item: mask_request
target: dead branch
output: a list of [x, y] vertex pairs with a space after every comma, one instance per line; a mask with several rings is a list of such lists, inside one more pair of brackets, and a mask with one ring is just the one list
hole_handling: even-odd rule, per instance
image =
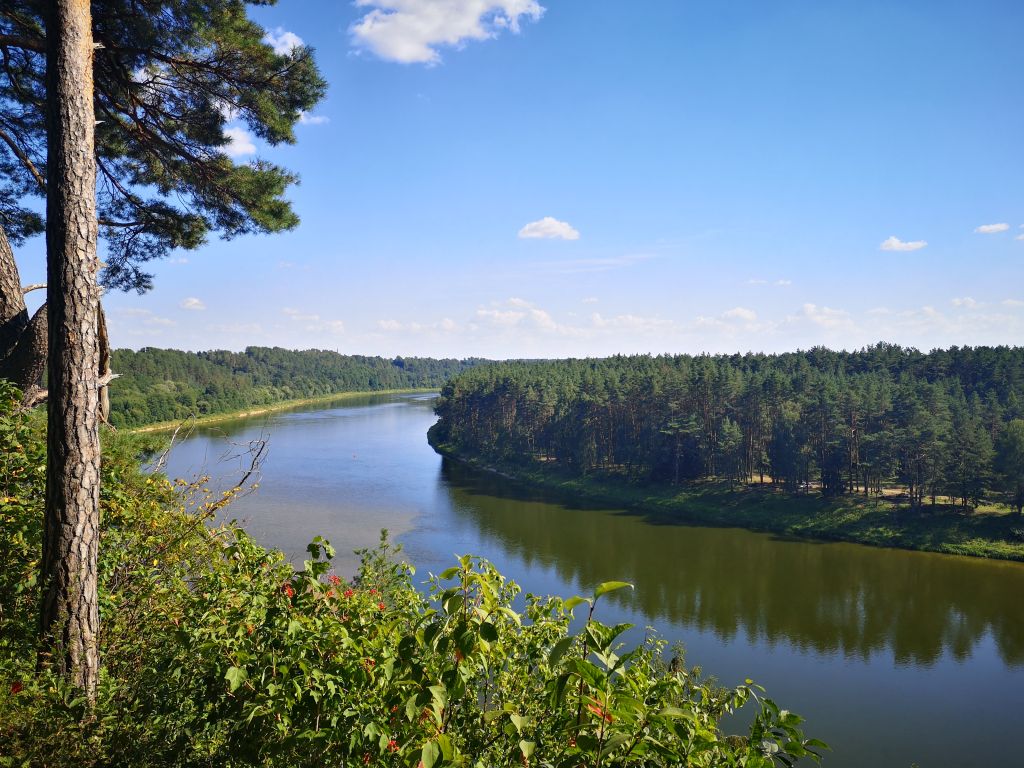
[[193, 414], [187, 419], [180, 423], [173, 431], [168, 445], [165, 449], [151, 466], [152, 472], [161, 472], [165, 467], [170, 454], [182, 429], [186, 430], [182, 439], [187, 439], [193, 433], [196, 423], [196, 416]]

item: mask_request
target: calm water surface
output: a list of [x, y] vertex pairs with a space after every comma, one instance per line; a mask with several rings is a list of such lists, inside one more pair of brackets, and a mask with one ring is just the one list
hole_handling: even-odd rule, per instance
[[300, 562], [310, 538], [322, 534], [339, 549], [338, 572], [354, 572], [353, 549], [375, 544], [380, 528], [388, 528], [422, 576], [450, 566], [456, 553], [485, 555], [529, 592], [566, 595], [585, 593], [602, 580], [619, 579], [635, 583], [635, 593], [617, 592], [598, 611], [604, 622], [629, 621], [685, 643], [688, 661], [730, 685], [752, 676], [782, 705], [806, 715], [808, 733], [829, 742], [834, 750], [822, 764], [834, 768], [860, 766], [947, 767], [1024, 765], [1019, 723], [1024, 706], [1024, 565], [847, 545], [787, 541], [739, 530], [652, 524], [619, 510], [575, 509], [442, 460], [426, 443], [425, 433], [434, 420], [430, 395], [365, 397], [329, 407], [228, 422], [200, 430], [174, 450], [167, 471], [176, 478], [207, 472], [224, 483], [239, 469], [238, 455], [251, 438], [268, 437], [269, 447], [259, 491], [228, 508], [254, 536]]

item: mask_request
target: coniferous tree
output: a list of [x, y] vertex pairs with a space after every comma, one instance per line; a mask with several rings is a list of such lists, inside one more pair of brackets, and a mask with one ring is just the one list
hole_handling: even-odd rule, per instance
[[1016, 419], [1008, 423], [999, 439], [996, 451], [995, 468], [1001, 487], [1008, 495], [1011, 503], [1019, 516], [1024, 510], [1024, 420]]
[[[586, 473], [595, 471], [633, 482], [679, 483], [724, 477], [746, 482], [762, 470], [774, 485], [793, 492], [819, 488], [825, 496], [849, 493], [881, 494], [885, 487], [903, 482], [912, 507], [921, 508], [927, 498], [937, 510], [939, 496], [955, 496], [963, 505], [976, 506], [992, 487], [991, 433], [1000, 434], [1020, 402], [1018, 391], [1024, 384], [1024, 348], [956, 348], [927, 354], [883, 344], [852, 353], [816, 350], [778, 355], [616, 357], [607, 359], [501, 363], [461, 374], [443, 390], [434, 437], [457, 448], [525, 463], [541, 456], [545, 465]], [[510, 397], [523, 414], [523, 392], [548, 404], [547, 409], [509, 420]]]
[[0, 237], [0, 341], [0, 374], [35, 386], [27, 371], [48, 370], [48, 467], [42, 577], [41, 658], [54, 664], [92, 699], [97, 679], [99, 622], [96, 597], [99, 482], [99, 419], [105, 368], [104, 325], [99, 308], [97, 237], [99, 228], [109, 246], [103, 280], [108, 286], [146, 290], [151, 282], [144, 263], [177, 247], [196, 248], [212, 230], [229, 237], [249, 232], [274, 232], [298, 223], [282, 194], [295, 177], [269, 163], [236, 164], [224, 153], [226, 120], [236, 117], [269, 143], [293, 141], [293, 125], [322, 95], [324, 86], [307, 49], [301, 47], [281, 55], [265, 42], [263, 29], [247, 19], [242, 0], [112, 0], [88, 4], [74, 0], [9, 0], [0, 9], [0, 167], [10, 176], [0, 182], [0, 227], [17, 240], [39, 230], [42, 222], [23, 201], [30, 192], [46, 198], [47, 270], [47, 353], [41, 362], [40, 315], [27, 322], [18, 271], [6, 236]]
[[[325, 87], [308, 48], [301, 46], [280, 54], [265, 40], [265, 30], [247, 18], [244, 0], [108, 0], [92, 3], [91, 32], [95, 52], [93, 65], [95, 126], [96, 217], [106, 248], [100, 282], [107, 287], [143, 291], [152, 285], [145, 264], [178, 248], [198, 248], [212, 232], [228, 238], [254, 232], [276, 232], [294, 227], [299, 222], [283, 194], [296, 175], [264, 160], [236, 164], [224, 151], [231, 141], [225, 129], [234, 120], [270, 144], [294, 142], [294, 124], [322, 97]], [[40, 0], [9, 0], [0, 9], [0, 223], [7, 236], [0, 239], [0, 278], [6, 297], [0, 304], [0, 339], [25, 327], [23, 305], [8, 286], [18, 283], [18, 269], [6, 240], [16, 243], [42, 230], [42, 221], [26, 198], [47, 195], [47, 126], [42, 118], [47, 101], [45, 3]], [[18, 380], [22, 371], [0, 345], [0, 376]]]

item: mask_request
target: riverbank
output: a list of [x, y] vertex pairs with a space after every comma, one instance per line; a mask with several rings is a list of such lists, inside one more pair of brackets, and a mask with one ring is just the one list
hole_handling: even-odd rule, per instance
[[133, 434], [172, 431], [186, 422], [194, 426], [204, 426], [220, 422], [269, 414], [301, 407], [325, 405], [359, 397], [386, 395], [413, 394], [435, 392], [436, 389], [426, 388], [409, 388], [405, 389], [395, 389], [343, 392], [309, 398], [287, 400], [240, 410], [204, 415], [191, 420], [174, 420], [125, 429], [123, 431]]
[[915, 511], [884, 499], [853, 496], [825, 499], [815, 495], [792, 495], [768, 486], [737, 486], [723, 482], [708, 482], [690, 486], [637, 486], [601, 476], [575, 477], [536, 466], [498, 465], [458, 453], [452, 446], [438, 443], [432, 434], [427, 437], [432, 447], [441, 455], [481, 471], [493, 473], [518, 484], [541, 489], [568, 501], [627, 510], [656, 525], [699, 525], [739, 528], [816, 541], [841, 541], [868, 545], [1024, 562], [1024, 520], [1009, 512], [987, 511], [968, 514], [961, 511]]

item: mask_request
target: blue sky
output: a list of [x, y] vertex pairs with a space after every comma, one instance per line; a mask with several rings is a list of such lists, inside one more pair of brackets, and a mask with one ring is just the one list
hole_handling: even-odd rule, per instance
[[850, 349], [881, 340], [924, 348], [962, 344], [1024, 344], [1024, 74], [1024, 5], [1017, 0], [775, 0], [647, 0], [631, 3], [595, 0], [284, 0], [253, 13], [281, 46], [299, 39], [314, 48], [330, 87], [327, 98], [299, 128], [295, 146], [271, 148], [238, 135], [239, 161], [263, 156], [299, 172], [303, 183], [290, 194], [303, 223], [293, 233], [210, 243], [155, 266], [156, 288], [145, 296], [112, 294], [105, 298], [114, 345], [239, 349], [249, 344], [328, 348], [348, 353], [496, 357], [578, 356], [620, 353], [784, 351], [819, 344]]

